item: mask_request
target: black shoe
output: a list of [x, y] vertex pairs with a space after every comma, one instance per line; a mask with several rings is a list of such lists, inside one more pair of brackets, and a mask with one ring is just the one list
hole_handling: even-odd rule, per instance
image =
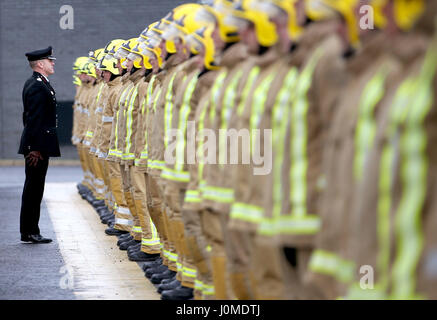
[[161, 264], [156, 266], [148, 268], [145, 273], [145, 276], [150, 279], [154, 274], [159, 274], [168, 270], [167, 266]]
[[132, 239], [131, 241], [127, 241], [122, 243], [121, 245], [120, 243], [119, 249], [125, 251], [123, 250], [127, 250], [130, 246], [135, 245], [136, 245], [139, 241]]
[[176, 272], [172, 271], [169, 269], [165, 271], [164, 272], [152, 275], [152, 276], [150, 279], [150, 281], [154, 284], [160, 284], [163, 279], [173, 278], [176, 274]]
[[174, 281], [176, 279], [176, 275], [174, 278], [165, 279], [160, 283], [163, 284], [169, 284], [169, 283]]
[[90, 194], [89, 192], [86, 196], [85, 194], [85, 200], [86, 200], [91, 204], [96, 200], [91, 191]]
[[96, 209], [100, 207], [104, 207], [105, 205], [105, 201], [103, 199], [99, 200], [96, 199], [96, 200], [91, 203]]
[[105, 206], [97, 208], [96, 207], [96, 211], [100, 217], [111, 214], [113, 213]]
[[130, 233], [126, 233], [128, 234], [123, 235], [122, 234], [117, 242], [117, 246], [119, 246], [124, 242], [133, 240], [133, 238]]
[[109, 220], [107, 223], [108, 227], [110, 228], [114, 228], [115, 224], [115, 219], [113, 220]]
[[145, 273], [149, 268], [160, 266], [158, 265], [162, 265], [162, 260], [161, 258], [157, 258], [156, 260], [148, 262], [146, 262], [142, 265], [142, 269]]
[[142, 242], [138, 243], [129, 247], [127, 250], [129, 255], [129, 253], [134, 253], [140, 251], [141, 251], [141, 243]]
[[128, 255], [130, 261], [137, 261], [141, 262], [152, 261], [156, 260], [159, 255], [160, 254], [148, 254], [144, 252], [140, 251]]
[[52, 239], [42, 237], [39, 233], [38, 235], [21, 235], [21, 241], [25, 242], [40, 243], [48, 243], [52, 242]]
[[[161, 293], [166, 290], [172, 290], [177, 288], [182, 284], [175, 278], [177, 277], [175, 277], [168, 279], [164, 279], [158, 287], [157, 292], [160, 293]], [[164, 284], [164, 280], [166, 281]]]
[[109, 214], [101, 217], [101, 221], [103, 224], [107, 224], [110, 221], [114, 219], [115, 222], [115, 218], [113, 214]]
[[112, 227], [105, 229], [105, 233], [108, 235], [115, 236], [123, 234], [128, 233], [128, 231], [124, 231], [116, 229]]
[[182, 286], [172, 290], [166, 290], [162, 292], [161, 299], [164, 300], [188, 300], [193, 298], [193, 289]]

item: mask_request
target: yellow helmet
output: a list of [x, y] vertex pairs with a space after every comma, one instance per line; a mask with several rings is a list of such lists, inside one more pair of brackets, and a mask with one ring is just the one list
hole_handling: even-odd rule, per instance
[[113, 40], [112, 40], [105, 46], [102, 57], [108, 57], [113, 56], [118, 48], [125, 40], [121, 39], [115, 39]]
[[88, 58], [89, 56], [89, 62], [96, 64], [98, 62], [98, 58], [101, 53], [104, 49], [105, 48], [102, 48], [98, 49], [89, 51]]
[[149, 57], [145, 55], [143, 55], [139, 48], [139, 44], [137, 44], [131, 51], [127, 57], [128, 59], [133, 61], [134, 62], [133, 64], [135, 68], [142, 68], [141, 62], [143, 62], [145, 68], [148, 69], [152, 69], [152, 66], [149, 61]]
[[232, 25], [228, 25], [224, 22], [225, 16], [231, 12], [231, 8], [234, 2], [229, 0], [215, 0], [212, 6], [204, 5], [196, 14], [196, 20], [216, 24], [219, 29], [219, 33], [222, 40], [228, 43], [235, 42], [239, 41], [238, 28]]
[[143, 30], [137, 40], [140, 43], [147, 41], [150, 38], [154, 36], [152, 29], [153, 27], [159, 23], [159, 21], [156, 21], [151, 24]]
[[258, 42], [263, 46], [268, 47], [274, 45], [278, 40], [278, 36], [276, 30], [276, 26], [270, 21], [269, 17], [266, 13], [256, 10], [251, 9], [251, 3], [257, 0], [242, 0], [241, 2], [237, 2], [233, 5], [229, 15], [226, 16], [225, 21], [226, 25], [231, 25], [239, 28], [243, 27], [242, 22], [244, 25], [247, 21], [254, 24], [256, 34]]
[[161, 68], [163, 64], [163, 62], [161, 56], [161, 50], [159, 47], [155, 47], [150, 44], [151, 43], [145, 42], [138, 48], [142, 50], [141, 52], [142, 54], [143, 55], [148, 57], [148, 61], [151, 59], [157, 59], [159, 67]]
[[88, 61], [89, 60], [88, 57], [83, 56], [76, 58], [76, 59], [73, 65], [73, 69], [74, 71], [78, 71], [82, 69], [83, 67]]
[[100, 62], [98, 66], [99, 69], [103, 71], [108, 71], [115, 75], [119, 75], [119, 69], [116, 67], [117, 63], [117, 59], [111, 56], [108, 58], [105, 56]]
[[319, 21], [328, 19], [332, 18], [336, 16], [335, 11], [331, 8], [327, 6], [323, 3], [323, 0], [305, 0], [305, 10], [306, 16], [308, 16], [311, 20], [315, 21]]
[[303, 28], [298, 25], [296, 11], [294, 6], [297, 0], [259, 0], [257, 1], [251, 1], [250, 5], [251, 9], [256, 11], [265, 12], [269, 17], [269, 19], [272, 19], [278, 15], [279, 15], [281, 10], [287, 14], [288, 20], [288, 31], [290, 39], [297, 39], [302, 34]]
[[92, 63], [88, 62], [84, 64], [82, 70], [83, 70], [82, 73], [84, 73], [95, 78], [97, 78], [96, 71], [94, 63]]
[[137, 44], [137, 38], [131, 38], [122, 43], [120, 47], [117, 50], [114, 55], [114, 59], [115, 58], [120, 60], [120, 65], [121, 65], [123, 69], [127, 69], [126, 60], [126, 59], [128, 55], [131, 51]]
[[353, 47], [357, 47], [359, 44], [359, 24], [354, 11], [355, 7], [359, 4], [359, 0], [322, 0], [326, 5], [335, 10], [342, 15], [346, 22], [348, 29], [348, 37], [350, 42]]
[[201, 28], [192, 33], [187, 36], [187, 42], [190, 47], [191, 51], [196, 54], [200, 52], [203, 48], [204, 52], [204, 64], [207, 69], [212, 70], [216, 70], [220, 68], [214, 64], [215, 51], [214, 42], [211, 35], [215, 28], [211, 25], [208, 25]]
[[424, 13], [425, 7], [425, 0], [394, 0], [394, 15], [397, 27], [403, 31], [408, 31], [413, 27], [415, 23], [420, 17]]
[[82, 82], [78, 76], [77, 75], [73, 75], [73, 84], [80, 86], [82, 83]]

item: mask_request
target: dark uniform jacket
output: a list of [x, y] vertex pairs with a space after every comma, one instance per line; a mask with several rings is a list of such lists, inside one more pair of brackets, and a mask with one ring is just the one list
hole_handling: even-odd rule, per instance
[[59, 145], [56, 127], [57, 127], [56, 102], [55, 92], [47, 80], [39, 72], [33, 72], [32, 76], [25, 83], [22, 94], [23, 104], [24, 105], [23, 120], [24, 129], [22, 135], [18, 153], [26, 155], [31, 151], [39, 151], [44, 155], [50, 157], [60, 157]]

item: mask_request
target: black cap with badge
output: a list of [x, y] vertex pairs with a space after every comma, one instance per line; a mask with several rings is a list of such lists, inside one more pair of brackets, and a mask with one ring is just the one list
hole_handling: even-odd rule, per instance
[[28, 60], [29, 61], [33, 61], [45, 59], [56, 60], [56, 58], [52, 56], [53, 52], [52, 48], [50, 45], [48, 48], [29, 52], [25, 54]]

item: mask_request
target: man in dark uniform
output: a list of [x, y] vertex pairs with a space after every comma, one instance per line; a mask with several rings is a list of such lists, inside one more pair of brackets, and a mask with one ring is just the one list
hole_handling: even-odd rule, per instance
[[56, 103], [55, 91], [50, 84], [47, 76], [54, 74], [54, 62], [55, 58], [52, 55], [52, 46], [48, 48], [27, 53], [26, 54], [30, 66], [34, 72], [24, 85], [22, 96], [24, 108], [23, 117], [24, 129], [22, 135], [18, 153], [24, 155], [25, 159], [25, 167], [26, 179], [24, 184], [20, 217], [20, 225], [21, 241], [39, 243], [48, 243], [53, 240], [41, 237], [38, 225], [40, 215], [40, 206], [44, 191], [45, 177], [48, 169], [49, 157], [60, 157], [59, 144], [56, 129], [57, 126]]

